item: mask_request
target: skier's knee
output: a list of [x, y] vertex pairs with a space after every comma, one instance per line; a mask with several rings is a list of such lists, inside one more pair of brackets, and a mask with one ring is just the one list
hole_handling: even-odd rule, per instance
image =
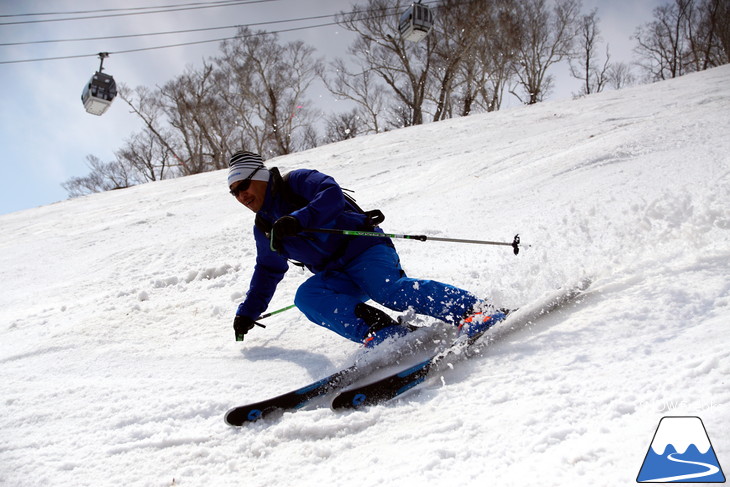
[[305, 290], [304, 286], [300, 286], [295, 294], [294, 303], [295, 305], [303, 314], [308, 315], [313, 306], [314, 300], [312, 296]]

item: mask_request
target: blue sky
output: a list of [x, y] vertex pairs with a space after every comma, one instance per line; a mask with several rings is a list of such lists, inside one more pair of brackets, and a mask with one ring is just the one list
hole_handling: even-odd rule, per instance
[[[0, 65], [0, 117], [2, 130], [0, 136], [0, 214], [46, 205], [67, 199], [61, 183], [74, 176], [87, 175], [86, 156], [92, 154], [105, 161], [113, 160], [115, 152], [141, 125], [119, 98], [102, 117], [86, 114], [80, 100], [81, 89], [100, 64], [95, 56], [72, 59]], [[170, 13], [86, 20], [0, 26], [0, 43], [144, 33], [252, 23], [333, 14], [356, 3], [339, 0], [273, 0], [245, 5]], [[113, 55], [104, 62], [105, 71], [130, 87], [162, 85], [183, 71], [187, 65], [199, 66], [204, 59], [218, 54], [218, 42], [200, 45]], [[6, 46], [0, 46], [0, 61], [89, 54], [232, 36], [236, 32], [232, 29], [202, 33], [129, 39]], [[587, 13], [597, 6], [604, 41], [610, 43], [613, 60], [628, 62], [632, 60], [633, 41], [628, 38], [638, 26], [651, 20], [653, 8], [667, 0], [583, 0], [583, 11]], [[352, 36], [337, 25], [282, 34], [281, 40], [301, 40], [317, 49], [317, 54], [327, 62], [345, 55]], [[0, 5], [0, 15], [51, 11], [58, 12], [119, 8], [122, 4], [115, 0], [82, 0], [49, 2], [41, 0], [4, 0]], [[558, 82], [552, 98], [566, 98], [578, 90], [579, 82], [557, 71]], [[313, 93], [312, 100], [328, 111], [337, 111], [336, 104], [324, 90]], [[165, 5], [190, 1], [138, 0], [124, 7]], [[270, 30], [306, 25], [298, 23], [258, 27]], [[34, 17], [0, 17], [0, 24]], [[310, 24], [325, 23], [318, 19]]]

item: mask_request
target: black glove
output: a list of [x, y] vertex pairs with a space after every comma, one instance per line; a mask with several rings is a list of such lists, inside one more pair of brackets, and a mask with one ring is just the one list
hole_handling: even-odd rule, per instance
[[299, 233], [302, 229], [302, 227], [298, 220], [294, 216], [286, 215], [276, 220], [276, 221], [273, 225], [273, 229], [274, 235], [278, 238], [293, 236]]
[[253, 328], [255, 323], [253, 319], [243, 316], [236, 315], [233, 326], [234, 328], [236, 341], [243, 341], [245, 336], [247, 332]]
[[294, 236], [302, 230], [302, 226], [296, 218], [290, 215], [282, 216], [274, 222], [272, 229], [272, 242], [274, 249], [278, 251], [282, 249], [281, 242], [282, 238], [287, 237]]

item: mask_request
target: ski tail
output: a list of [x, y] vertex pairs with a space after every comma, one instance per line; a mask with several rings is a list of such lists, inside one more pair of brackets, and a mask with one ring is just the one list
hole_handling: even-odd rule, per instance
[[227, 411], [224, 418], [226, 423], [232, 426], [242, 426], [279, 413], [295, 411], [305, 407], [314, 400], [340, 390], [350, 385], [379, 367], [386, 358], [389, 362], [413, 351], [414, 347], [418, 347], [420, 342], [424, 337], [424, 333], [415, 333], [406, 335], [412, 339], [399, 343], [399, 347], [393, 351], [390, 347], [383, 351], [386, 355], [369, 351], [369, 355], [364, 355], [352, 365], [305, 386], [269, 399], [233, 408]]
[[340, 370], [324, 378], [300, 388], [266, 400], [230, 409], [225, 415], [225, 422], [232, 426], [239, 426], [256, 421], [277, 412], [293, 411], [302, 408], [315, 398], [325, 395], [349, 384], [352, 377], [356, 375], [358, 368], [355, 364], [347, 368]]

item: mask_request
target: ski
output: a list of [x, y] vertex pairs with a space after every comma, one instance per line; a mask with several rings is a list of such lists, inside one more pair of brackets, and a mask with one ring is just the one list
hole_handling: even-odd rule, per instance
[[348, 380], [359, 370], [356, 364], [336, 372], [324, 378], [305, 386], [278, 396], [254, 403], [233, 408], [225, 413], [225, 422], [232, 426], [242, 426], [247, 423], [253, 422], [278, 411], [288, 411], [300, 409], [312, 400], [329, 393], [348, 384]]
[[[346, 387], [371, 372], [378, 367], [378, 363], [363, 357], [356, 363], [310, 384], [272, 398], [257, 402], [232, 408], [226, 412], [224, 419], [226, 423], [232, 426], [242, 426], [279, 412], [295, 411], [302, 408], [315, 399], [329, 394]], [[397, 352], [395, 356], [389, 358], [396, 359], [403, 354], [408, 353], [408, 343], [404, 342]], [[412, 336], [415, 340], [417, 334], [408, 334]]]
[[[417, 364], [365, 385], [345, 390], [337, 395], [333, 400], [331, 408], [336, 410], [347, 409], [354, 409], [378, 404], [397, 397], [424, 382], [432, 371], [439, 370], [443, 364], [447, 363], [453, 358], [471, 356], [480, 345], [482, 336], [489, 330], [485, 329], [483, 333], [467, 339], [463, 337], [457, 339], [448, 347]], [[584, 279], [577, 285], [530, 306], [521, 313], [517, 312], [504, 320], [495, 324], [499, 328], [511, 325], [516, 325], [529, 323], [544, 315], [549, 313], [574, 300], [583, 293], [590, 285], [591, 279]]]
[[[338, 391], [345, 388], [368, 373], [360, 364], [354, 364], [298, 389], [258, 402], [232, 408], [225, 415], [225, 422], [232, 426], [242, 426], [279, 412], [294, 411], [302, 408], [315, 399]], [[338, 409], [335, 405], [344, 402], [346, 397], [353, 396], [343, 408], [364, 406], [388, 400], [401, 394], [423, 382], [431, 371], [438, 368], [448, 358], [461, 354], [469, 355], [478, 343], [481, 335], [465, 340], [458, 340], [444, 350], [415, 365], [368, 385], [343, 392], [334, 399], [333, 408]], [[533, 306], [534, 310], [519, 314], [521, 321], [530, 321], [538, 315], [550, 312], [579, 294], [588, 286], [589, 282], [572, 290], [575, 293], [567, 292], [556, 297], [544, 305]], [[514, 323], [510, 315], [504, 322]], [[358, 391], [360, 395], [354, 398], [353, 391]]]
[[331, 409], [351, 409], [379, 404], [402, 394], [415, 387], [425, 381], [431, 371], [437, 369], [447, 359], [462, 354], [468, 354], [470, 349], [487, 330], [467, 339], [456, 339], [452, 345], [421, 362], [405, 369], [394, 373], [374, 382], [340, 392], [333, 400]]

